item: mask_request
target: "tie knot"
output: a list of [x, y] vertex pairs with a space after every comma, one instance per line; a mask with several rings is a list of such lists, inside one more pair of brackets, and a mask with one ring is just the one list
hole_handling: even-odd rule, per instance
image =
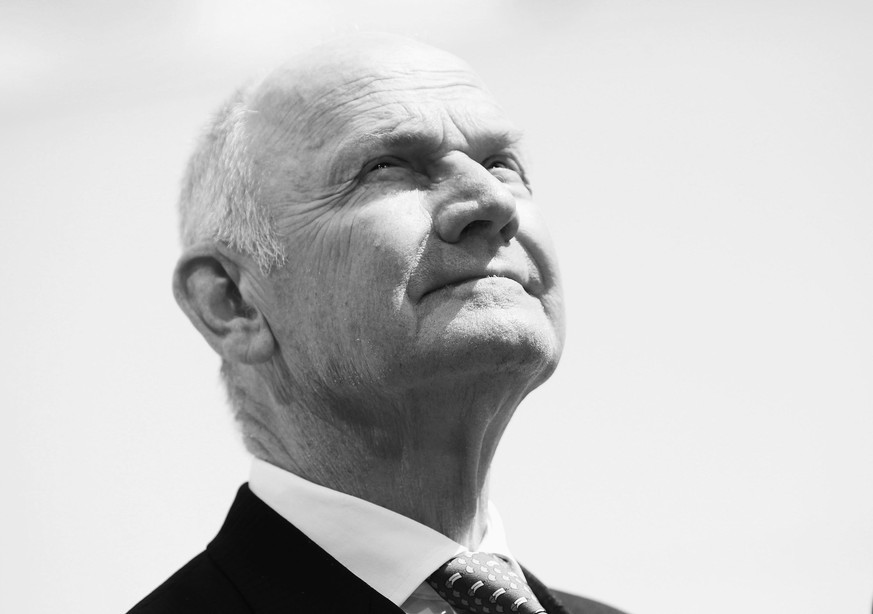
[[522, 614], [540, 614], [545, 612], [524, 579], [504, 560], [493, 554], [480, 552], [466, 552], [454, 558], [428, 577], [428, 583], [444, 599], [457, 610], [464, 614], [489, 614], [518, 612]]

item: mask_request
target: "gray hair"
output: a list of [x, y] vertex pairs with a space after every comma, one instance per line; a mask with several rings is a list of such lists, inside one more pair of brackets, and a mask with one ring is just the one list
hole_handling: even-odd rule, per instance
[[[251, 139], [245, 118], [252, 113], [249, 104], [255, 87], [249, 86], [240, 89], [219, 109], [201, 135], [189, 160], [179, 200], [181, 242], [184, 248], [205, 241], [220, 242], [253, 258], [264, 275], [268, 274], [273, 267], [285, 264], [285, 253], [273, 223], [268, 204], [259, 202], [259, 180], [248, 147]], [[263, 401], [248, 391], [234, 364], [223, 359], [220, 373], [235, 417], [241, 425], [246, 446], [252, 453], [257, 453], [258, 441], [262, 436], [265, 408]], [[268, 383], [268, 389], [277, 397], [275, 390], [287, 385], [287, 370], [280, 355], [258, 370]]]
[[202, 134], [188, 163], [179, 200], [181, 240], [184, 248], [208, 240], [223, 242], [233, 249], [251, 256], [264, 273], [284, 262], [285, 254], [281, 243], [275, 231], [268, 208], [258, 201], [258, 181], [248, 149], [249, 137], [247, 133], [245, 118], [251, 113], [248, 104], [253, 87], [249, 86], [238, 90], [217, 112]]

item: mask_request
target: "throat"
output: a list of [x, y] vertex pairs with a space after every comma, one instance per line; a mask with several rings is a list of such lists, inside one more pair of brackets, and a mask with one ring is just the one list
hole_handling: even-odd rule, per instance
[[[393, 402], [344, 408], [295, 408], [284, 416], [294, 420], [283, 425], [282, 458], [265, 459], [310, 481], [379, 505], [423, 524], [470, 549], [477, 549], [487, 528], [490, 465], [499, 440], [517, 402], [482, 406], [459, 405], [456, 391], [453, 404], [412, 402], [407, 398], [404, 403]], [[355, 420], [346, 419], [349, 413], [355, 413]]]

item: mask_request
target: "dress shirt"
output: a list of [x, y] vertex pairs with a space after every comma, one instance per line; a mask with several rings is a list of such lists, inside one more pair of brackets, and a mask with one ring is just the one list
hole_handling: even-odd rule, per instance
[[[454, 614], [454, 610], [425, 582], [426, 578], [444, 563], [468, 549], [433, 529], [381, 506], [316, 484], [259, 459], [253, 459], [249, 487], [255, 495], [353, 573], [408, 614]], [[495, 507], [489, 501], [486, 533], [476, 550], [491, 552], [507, 559], [520, 575], [522, 571], [507, 549], [503, 526]]]

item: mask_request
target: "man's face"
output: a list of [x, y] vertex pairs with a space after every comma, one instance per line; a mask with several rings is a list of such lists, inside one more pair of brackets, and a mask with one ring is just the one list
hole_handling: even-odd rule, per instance
[[563, 336], [562, 300], [551, 243], [526, 181], [515, 130], [477, 78], [459, 60], [435, 50], [414, 46], [403, 49], [393, 47], [334, 54], [274, 75], [260, 91], [250, 123], [255, 136], [253, 155], [264, 182], [260, 198], [269, 205], [286, 248], [287, 264], [271, 274], [267, 318], [296, 386], [309, 386], [313, 392], [352, 399], [368, 389], [390, 396], [435, 383], [450, 387], [473, 378], [527, 378], [530, 390], [550, 375], [560, 355]]

